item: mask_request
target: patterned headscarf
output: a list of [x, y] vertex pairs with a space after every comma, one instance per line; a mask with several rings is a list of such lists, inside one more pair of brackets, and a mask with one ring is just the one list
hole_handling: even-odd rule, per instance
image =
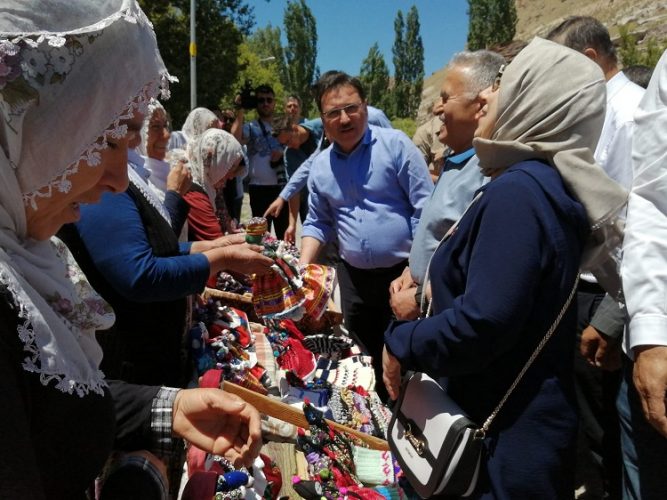
[[93, 332], [109, 321], [107, 311], [94, 311], [95, 303], [85, 296], [92, 290], [85, 280], [72, 280], [65, 262], [70, 258], [65, 251], [58, 253], [52, 241], [34, 241], [27, 236], [26, 204], [37, 210], [36, 200], [71, 190], [70, 176], [82, 168], [99, 168], [101, 150], [107, 146], [106, 137], [123, 138], [128, 129], [119, 123], [144, 107], [147, 100], [162, 91], [165, 96], [170, 78], [159, 55], [151, 24], [134, 0], [109, 0], [101, 3], [84, 0], [4, 0], [0, 15], [0, 181], [3, 187], [0, 191], [0, 283], [10, 291], [18, 305], [20, 327], [18, 333], [26, 354], [23, 369], [39, 374], [43, 385], [52, 384], [63, 392], [82, 396], [92, 391], [102, 395], [104, 383], [99, 367], [101, 352]]
[[188, 166], [192, 174], [192, 180], [206, 191], [214, 207], [216, 192], [214, 186], [233, 168], [237, 165], [243, 156], [242, 148], [239, 142], [228, 132], [218, 129], [208, 129], [199, 138], [189, 145], [190, 160]]
[[211, 128], [217, 128], [218, 120], [217, 116], [213, 112], [206, 108], [199, 107], [191, 111], [185, 121], [182, 130], [189, 143], [197, 139], [207, 130]]

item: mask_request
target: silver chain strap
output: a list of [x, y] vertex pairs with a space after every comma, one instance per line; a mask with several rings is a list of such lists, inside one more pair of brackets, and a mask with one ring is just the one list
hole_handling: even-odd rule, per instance
[[577, 274], [573, 287], [566, 301], [555, 320], [528, 360], [525, 364], [508, 390], [489, 417], [485, 421], [480, 430], [484, 434], [487, 432], [489, 427], [501, 408], [512, 393], [526, 372], [544, 347], [547, 342], [551, 337], [557, 328], [562, 318], [566, 312], [575, 294], [579, 280], [579, 275]]

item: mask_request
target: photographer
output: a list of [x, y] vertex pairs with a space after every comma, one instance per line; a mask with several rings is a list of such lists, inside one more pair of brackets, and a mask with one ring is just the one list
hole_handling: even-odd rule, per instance
[[[271, 203], [279, 194], [286, 181], [286, 176], [283, 158], [283, 147], [272, 135], [272, 123], [275, 107], [275, 97], [273, 89], [267, 85], [260, 85], [252, 91], [247, 83], [241, 94], [237, 95], [235, 101], [235, 120], [231, 128], [232, 134], [243, 144], [247, 145], [247, 153], [249, 164], [249, 188], [250, 204], [253, 216], [262, 216]], [[288, 225], [288, 212], [284, 212], [277, 217], [268, 217], [269, 229], [274, 222], [276, 238], [283, 239]], [[257, 119], [244, 124], [244, 113], [246, 109], [255, 109], [258, 115]]]

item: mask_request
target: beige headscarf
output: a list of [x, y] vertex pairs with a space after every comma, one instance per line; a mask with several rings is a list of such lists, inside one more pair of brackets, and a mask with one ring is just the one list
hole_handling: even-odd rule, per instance
[[191, 172], [193, 182], [201, 186], [206, 192], [214, 207], [216, 194], [214, 186], [234, 167], [238, 164], [243, 155], [242, 146], [230, 133], [220, 129], [208, 129], [201, 136], [189, 145], [189, 152], [190, 160], [187, 165]]
[[610, 249], [619, 245], [623, 230], [618, 217], [627, 200], [627, 192], [609, 177], [595, 161], [593, 155], [604, 122], [606, 99], [606, 90], [604, 76], [599, 66], [580, 53], [550, 41], [536, 38], [505, 68], [499, 88], [497, 119], [491, 139], [476, 138], [473, 142], [482, 170], [489, 173], [528, 159], [542, 159], [555, 167], [572, 193], [585, 207], [592, 232], [582, 266], [596, 274], [602, 285], [615, 291], [620, 290], [620, 283], [610, 283], [608, 274], [618, 275], [617, 270], [610, 269]]
[[99, 168], [101, 149], [107, 147], [106, 137], [123, 137], [128, 127], [119, 123], [162, 89], [166, 94], [169, 76], [158, 53], [156, 40], [149, 21], [134, 0], [108, 0], [102, 3], [83, 0], [4, 0], [0, 15], [0, 189], [0, 282], [8, 288], [16, 302], [21, 321], [17, 334], [24, 346], [24, 370], [38, 374], [44, 385], [51, 384], [63, 392], [82, 396], [90, 392], [103, 393], [104, 382], [99, 367], [101, 352], [93, 333], [110, 319], [107, 310], [98, 315], [91, 306], [92, 290], [83, 277], [73, 280], [67, 265], [68, 253], [50, 241], [34, 241], [27, 236], [26, 205], [38, 206], [36, 200], [71, 189], [70, 176], [80, 168]]

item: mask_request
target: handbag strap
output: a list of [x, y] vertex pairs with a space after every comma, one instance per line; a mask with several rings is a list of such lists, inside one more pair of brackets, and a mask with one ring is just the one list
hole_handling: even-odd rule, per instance
[[[544, 347], [554, 333], [572, 301], [577, 289], [579, 279], [579, 275], [577, 274], [573, 285], [569, 295], [559, 313], [553, 323], [539, 343], [501, 400], [480, 428], [476, 430], [475, 437], [480, 439], [484, 437], [494, 419], [527, 371]], [[484, 191], [480, 191], [474, 198], [457, 221], [443, 237], [436, 248], [433, 253], [456, 231], [461, 220], [471, 207], [481, 196]], [[430, 267], [433, 256], [432, 254], [428, 264], [423, 286], [424, 292], [426, 292], [429, 279]], [[429, 301], [425, 317], [429, 317], [432, 310], [432, 297]], [[427, 293], [423, 293], [420, 308], [423, 312], [424, 300]]]
[[505, 403], [527, 371], [554, 333], [570, 305], [572, 300], [576, 293], [580, 275], [576, 274], [574, 283], [569, 295], [555, 320], [542, 339], [538, 344], [528, 360], [523, 367], [506, 393], [493, 411], [478, 431], [481, 432], [481, 438], [485, 435], [493, 421], [502, 407]]

